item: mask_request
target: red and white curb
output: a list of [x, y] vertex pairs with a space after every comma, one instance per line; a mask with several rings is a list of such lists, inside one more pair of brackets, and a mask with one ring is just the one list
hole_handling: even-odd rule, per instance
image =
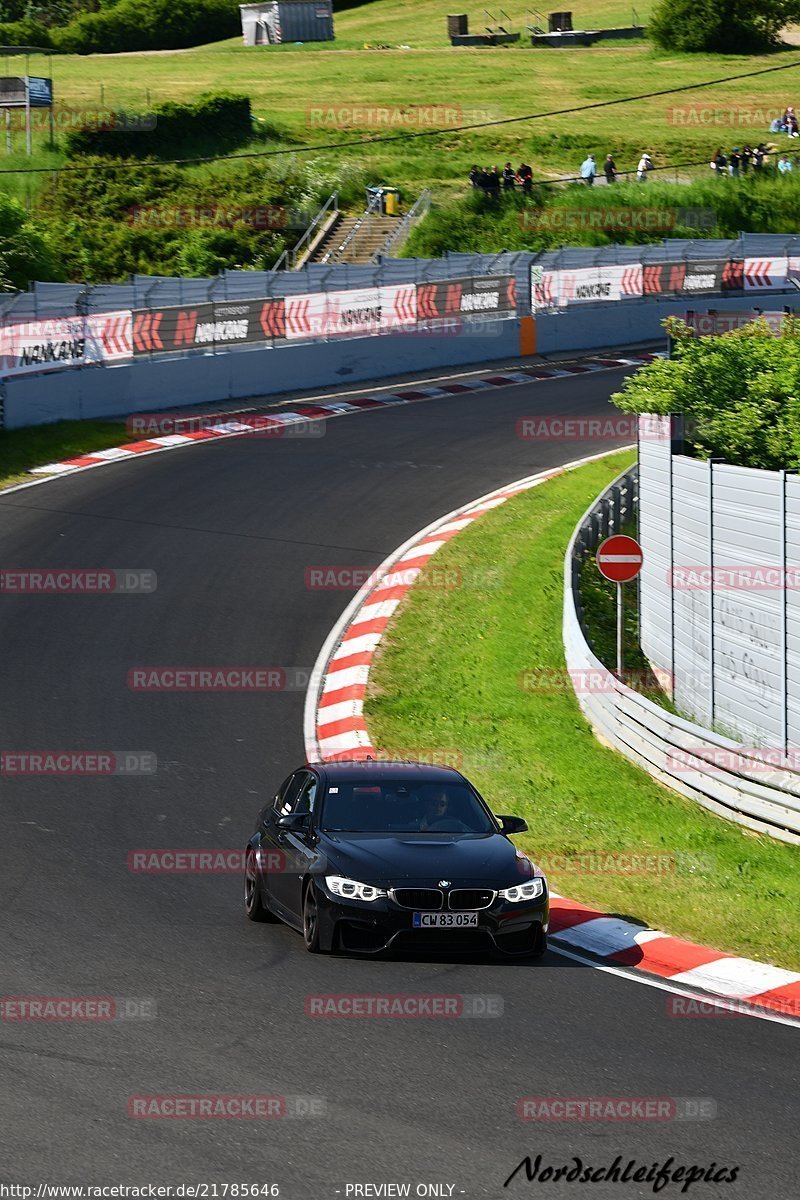
[[[398, 605], [439, 548], [484, 514], [519, 494], [579, 466], [619, 451], [615, 449], [516, 481], [450, 513], [418, 532], [388, 557], [348, 605], [320, 651], [305, 701], [304, 736], [308, 762], [382, 755], [372, 744], [362, 710], [373, 657]], [[642, 980], [720, 1007], [762, 1016], [765, 1010], [789, 1019], [800, 1018], [800, 973], [726, 954], [601, 912], [551, 892], [550, 938], [558, 948], [591, 957], [598, 965], [627, 974], [642, 972]]]
[[[165, 413], [148, 415], [148, 423], [158, 426], [159, 421], [168, 421], [176, 427], [176, 432], [147, 438], [119, 446], [32, 468], [30, 473], [39, 476], [65, 475], [125, 460], [220, 438], [242, 436], [279, 436], [287, 426], [328, 419], [362, 411], [473, 392], [494, 387], [504, 387], [618, 367], [641, 365], [663, 355], [643, 354], [635, 357], [594, 357], [570, 366], [533, 367], [434, 386], [425, 385], [388, 393], [379, 392], [342, 400], [326, 400], [319, 403], [303, 402], [290, 409], [256, 413], [243, 419], [240, 414], [214, 416], [198, 414], [172, 418]], [[183, 433], [179, 429], [179, 425], [189, 426]]]

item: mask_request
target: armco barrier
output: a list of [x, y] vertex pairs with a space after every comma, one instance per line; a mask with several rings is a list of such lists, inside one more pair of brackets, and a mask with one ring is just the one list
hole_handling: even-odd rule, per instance
[[[764, 762], [756, 753], [742, 749], [737, 743], [668, 712], [615, 678], [592, 651], [581, 624], [578, 585], [580, 559], [595, 549], [600, 538], [620, 525], [612, 497], [622, 481], [633, 473], [626, 472], [590, 506], [572, 535], [565, 558], [563, 636], [567, 670], [573, 680], [579, 705], [597, 735], [660, 781], [717, 814], [784, 841], [800, 845], [800, 773], [777, 767], [766, 771]], [[600, 683], [587, 686], [585, 681], [593, 679]]]

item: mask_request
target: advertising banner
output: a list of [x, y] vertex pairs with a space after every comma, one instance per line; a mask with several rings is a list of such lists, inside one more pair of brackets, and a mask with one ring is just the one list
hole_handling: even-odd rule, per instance
[[322, 336], [352, 336], [376, 334], [417, 324], [416, 284], [308, 294], [286, 298], [286, 338], [291, 339], [305, 339]]
[[477, 315], [516, 311], [516, 282], [514, 276], [482, 276], [465, 279], [444, 280], [416, 285], [417, 311], [420, 320], [459, 316]]
[[744, 291], [758, 291], [779, 288], [786, 285], [790, 261], [785, 255], [776, 257], [749, 257], [744, 259]]
[[125, 360], [131, 356], [131, 311], [124, 310], [108, 313], [54, 318], [6, 324], [0, 327], [0, 375], [9, 376], [74, 366]]
[[610, 265], [559, 271], [559, 305], [564, 306], [573, 304], [620, 300], [642, 296], [642, 264], [631, 264], [621, 265]]
[[535, 312], [539, 309], [550, 308], [558, 306], [559, 288], [559, 272], [545, 269], [534, 265], [531, 269], [531, 310]]
[[235, 300], [134, 311], [132, 327], [134, 355], [148, 354], [193, 349], [204, 349], [262, 342], [268, 339], [283, 336], [282, 329], [283, 300], [275, 301], [249, 300]]
[[703, 260], [677, 261], [646, 264], [643, 268], [643, 295], [697, 295], [712, 294], [742, 289], [742, 262], [719, 259]]

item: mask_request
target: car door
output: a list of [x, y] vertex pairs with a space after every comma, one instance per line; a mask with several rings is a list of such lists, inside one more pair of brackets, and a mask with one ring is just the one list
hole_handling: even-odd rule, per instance
[[272, 801], [262, 812], [260, 822], [261, 869], [266, 888], [276, 909], [283, 912], [285, 888], [282, 886], [286, 860], [285, 834], [277, 825], [278, 818], [291, 812], [292, 808], [308, 778], [308, 770], [301, 768], [290, 775], [279, 788]]
[[316, 837], [313, 831], [313, 817], [320, 786], [319, 780], [315, 772], [307, 771], [298, 791], [292, 788], [291, 814], [309, 817], [307, 829], [295, 831], [279, 831], [282, 836], [279, 844], [283, 854], [283, 866], [279, 878], [280, 902], [295, 921], [302, 921], [302, 881], [316, 860]]

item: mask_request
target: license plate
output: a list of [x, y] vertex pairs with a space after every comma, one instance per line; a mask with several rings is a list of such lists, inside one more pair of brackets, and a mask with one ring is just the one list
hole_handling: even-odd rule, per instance
[[459, 928], [478, 927], [478, 912], [414, 912], [413, 917], [413, 928]]

